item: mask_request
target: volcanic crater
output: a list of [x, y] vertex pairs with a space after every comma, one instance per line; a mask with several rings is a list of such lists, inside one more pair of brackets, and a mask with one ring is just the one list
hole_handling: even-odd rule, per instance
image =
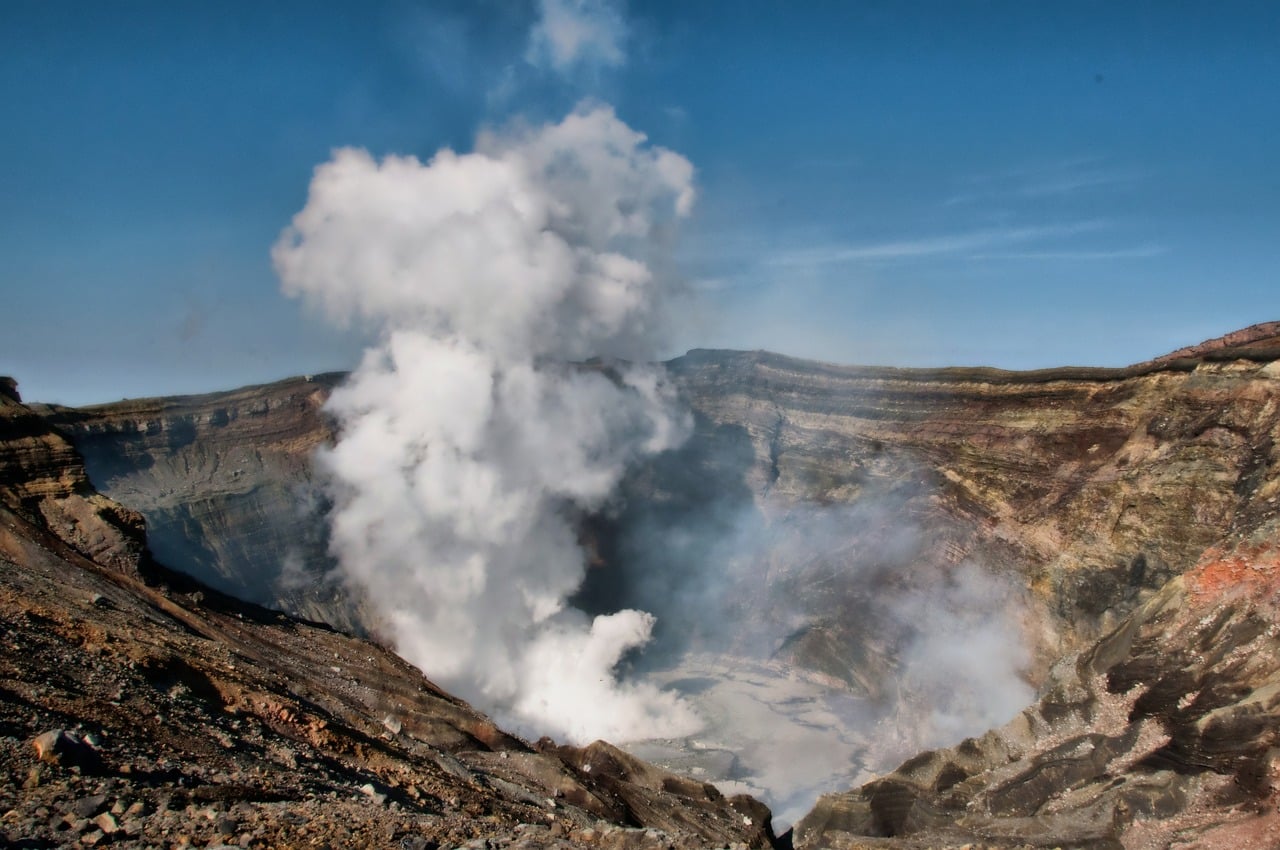
[[[654, 644], [628, 662], [630, 673], [683, 691], [712, 721], [699, 738], [631, 745], [662, 768], [603, 741], [580, 747], [511, 735], [383, 648], [385, 624], [356, 588], [337, 579], [327, 548], [326, 500], [310, 458], [336, 436], [322, 406], [342, 375], [309, 376], [212, 395], [133, 400], [79, 409], [22, 402], [11, 379], [0, 394], [0, 605], [4, 610], [1, 830], [13, 846], [237, 844], [241, 846], [646, 846], [951, 847], [1271, 847], [1280, 843], [1274, 734], [1280, 702], [1276, 616], [1280, 323], [1265, 323], [1123, 369], [1069, 368], [1038, 371], [840, 367], [760, 352], [694, 351], [665, 365], [695, 421], [686, 445], [635, 466], [606, 510], [576, 518], [591, 565], [575, 603], [591, 612], [632, 605], [659, 614]], [[778, 840], [767, 808], [744, 791], [764, 795], [796, 831]]]

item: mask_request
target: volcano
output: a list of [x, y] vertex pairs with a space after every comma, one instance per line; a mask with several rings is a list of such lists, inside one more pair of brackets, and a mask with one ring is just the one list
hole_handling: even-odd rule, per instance
[[[632, 605], [659, 615], [654, 646], [627, 664], [727, 717], [770, 705], [759, 734], [779, 741], [772, 751], [713, 723], [703, 738], [635, 746], [661, 768], [601, 743], [582, 749], [521, 740], [433, 686], [380, 647], [387, 626], [356, 588], [337, 580], [327, 551], [326, 502], [310, 457], [335, 434], [322, 406], [342, 375], [310, 376], [213, 395], [134, 400], [76, 409], [4, 400], [6, 643], [6, 826], [11, 839], [139, 841], [164, 828], [209, 836], [219, 816], [243, 822], [251, 842], [302, 842], [286, 815], [409, 839], [587, 844], [657, 841], [770, 843], [767, 809], [738, 791], [760, 791], [798, 820], [794, 841], [804, 847], [1058, 846], [1115, 847], [1274, 845], [1275, 601], [1280, 324], [1268, 322], [1123, 369], [1073, 367], [1021, 373], [982, 368], [908, 369], [833, 366], [762, 352], [694, 351], [665, 365], [694, 417], [694, 434], [681, 448], [636, 464], [606, 510], [576, 518], [593, 565], [575, 603], [588, 612]], [[1010, 668], [1029, 704], [963, 712], [917, 662], [944, 619], [967, 634], [1003, 616], [1011, 630], [976, 664]], [[833, 732], [833, 768], [778, 724]], [[32, 739], [57, 730], [66, 733], [66, 760], [39, 761]], [[81, 817], [72, 797], [109, 797]], [[978, 605], [977, 619], [959, 616], [956, 599]], [[803, 814], [818, 790], [835, 792]], [[803, 806], [781, 788], [802, 789]]]

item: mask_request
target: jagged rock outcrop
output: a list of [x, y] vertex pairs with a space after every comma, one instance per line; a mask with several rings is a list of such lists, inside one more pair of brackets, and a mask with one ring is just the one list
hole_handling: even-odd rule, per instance
[[1182, 348], [1149, 362], [1154, 363], [1175, 361], [1185, 359], [1206, 357], [1219, 360], [1248, 358], [1263, 361], [1271, 361], [1280, 356], [1280, 322], [1262, 322], [1194, 345]]
[[[768, 808], [748, 797], [726, 798], [715, 789], [647, 766], [602, 742], [581, 749], [544, 742], [532, 747], [433, 685], [416, 670], [375, 644], [239, 601], [147, 560], [136, 515], [88, 489], [76, 451], [8, 392], [0, 397], [0, 767], [0, 842], [8, 846], [178, 846], [232, 842], [242, 847], [343, 846], [432, 847], [481, 839], [489, 848], [587, 846], [613, 849], [739, 845], [765, 847], [772, 841]], [[95, 518], [94, 535], [68, 520], [72, 498]], [[105, 547], [106, 538], [130, 543]]]
[[1059, 664], [1036, 705], [999, 730], [944, 750], [923, 753], [854, 792], [824, 796], [795, 829], [797, 848], [1053, 847], [1072, 848], [1270, 848], [1280, 845], [1280, 555], [1271, 535], [1267, 544], [1243, 544], [1227, 554], [1214, 549], [1194, 569], [1170, 582], [1113, 631], [1084, 652]]
[[22, 404], [13, 378], [0, 378], [0, 504], [25, 517], [50, 526], [79, 553], [120, 570], [137, 572], [145, 545], [143, 519], [140, 514], [95, 492], [87, 476], [82, 457], [68, 441], [51, 427], [49, 423]]

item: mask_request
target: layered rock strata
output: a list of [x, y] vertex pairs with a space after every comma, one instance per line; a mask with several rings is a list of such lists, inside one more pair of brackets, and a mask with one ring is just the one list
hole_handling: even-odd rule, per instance
[[[1209, 547], [1272, 522], [1277, 512], [1276, 436], [1280, 405], [1280, 324], [1269, 322], [1124, 369], [1067, 368], [1020, 373], [977, 367], [927, 370], [832, 366], [761, 352], [694, 351], [667, 364], [698, 424], [688, 446], [632, 471], [618, 505], [583, 526], [596, 562], [579, 603], [604, 610], [692, 599], [691, 623], [703, 612], [698, 592], [717, 537], [755, 526], [769, 529], [720, 615], [766, 625], [765, 653], [824, 673], [873, 698], [881, 696], [912, 629], [886, 615], [885, 598], [936, 585], [968, 565], [993, 574], [1018, 593], [1024, 637], [1034, 652], [1026, 674], [1038, 683], [1059, 654], [1095, 640]], [[320, 409], [337, 376], [330, 374], [207, 396], [131, 401], [76, 410], [43, 410], [84, 454], [93, 480], [104, 492], [146, 515], [160, 560], [245, 598], [354, 631], [377, 633], [376, 617], [334, 578], [325, 545], [324, 502], [313, 480], [312, 452], [334, 436]]]
[[328, 556], [324, 497], [313, 481], [315, 450], [333, 437], [320, 407], [341, 376], [330, 373], [210, 395], [133, 400], [82, 409], [37, 407], [63, 433], [68, 435], [86, 460], [91, 478], [100, 491], [146, 516], [149, 546], [159, 560], [227, 593], [356, 633], [365, 633], [369, 618], [331, 573], [334, 564]]
[[[582, 748], [526, 743], [435, 686], [394, 655], [371, 643], [233, 599], [157, 564], [147, 565], [138, 516], [88, 489], [77, 452], [9, 393], [0, 402], [0, 623], [0, 837], [5, 846], [178, 846], [232, 842], [241, 847], [344, 846], [434, 847], [482, 840], [484, 846], [642, 848], [771, 844], [769, 809], [747, 796], [725, 798], [714, 787], [661, 771], [601, 742]], [[94, 534], [67, 520], [69, 499], [79, 499], [95, 519]]]
[[75, 448], [44, 419], [22, 404], [14, 380], [0, 377], [0, 503], [13, 512], [57, 530], [58, 535], [80, 554], [117, 569], [136, 573], [145, 547], [143, 518], [140, 514], [96, 492], [89, 481], [82, 458]]
[[1277, 440], [1280, 430], [1280, 345], [1276, 325], [1265, 325], [1159, 360], [1126, 369], [1062, 369], [1017, 373], [988, 369], [915, 370], [826, 366], [765, 353], [693, 352], [669, 365], [699, 417], [701, 433], [741, 446], [733, 471], [764, 520], [774, 522], [815, 503], [837, 513], [847, 506], [883, 506], [861, 532], [910, 528], [910, 539], [887, 557], [888, 546], [854, 548], [812, 565], [774, 565], [773, 578], [790, 582], [830, 644], [849, 646], [861, 642], [841, 621], [849, 606], [838, 576], [865, 576], [892, 567], [894, 580], [928, 584], [965, 561], [1006, 576], [1029, 591], [1028, 638], [1039, 643], [1038, 668], [1042, 670], [1065, 649], [1078, 648], [1108, 630], [1171, 577], [1192, 566], [1207, 547], [1273, 525], [1280, 493]]
[[1212, 550], [1194, 569], [1170, 582], [1113, 631], [1084, 652], [1057, 665], [1038, 702], [1005, 727], [947, 749], [921, 753], [891, 773], [852, 792], [825, 796], [796, 827], [797, 848], [1055, 847], [1068, 848], [1268, 848], [1280, 845], [1280, 610], [1280, 555], [1273, 544], [1245, 544], [1228, 553]]

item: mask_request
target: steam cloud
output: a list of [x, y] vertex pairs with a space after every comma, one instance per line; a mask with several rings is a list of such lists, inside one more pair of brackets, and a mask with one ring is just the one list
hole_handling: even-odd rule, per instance
[[893, 768], [922, 749], [950, 745], [1008, 722], [1035, 697], [1025, 675], [1033, 663], [1021, 626], [1029, 615], [1027, 593], [1011, 577], [973, 560], [948, 565], [949, 529], [913, 520], [934, 491], [926, 484], [910, 485], [909, 460], [886, 476], [865, 475], [855, 500], [824, 504], [762, 495], [745, 483], [763, 458], [745, 430], [705, 423], [688, 443], [653, 460], [624, 483], [624, 508], [604, 532], [610, 570], [591, 571], [583, 596], [603, 610], [624, 603], [657, 613], [660, 621], [654, 642], [641, 659], [655, 679], [682, 689], [708, 722], [687, 750], [674, 755], [661, 745], [641, 749], [643, 757], [715, 771], [717, 754], [732, 753], [732, 772], [713, 777], [722, 790], [751, 792], [768, 802], [780, 827], [802, 816], [822, 792], [854, 787]]
[[966, 562], [928, 588], [918, 589], [889, 603], [900, 621], [928, 624], [914, 635], [902, 656], [903, 688], [915, 691], [917, 702], [927, 710], [927, 717], [914, 731], [921, 746], [942, 747], [1006, 722], [1033, 701], [1035, 693], [1019, 673], [1031, 663], [1030, 653], [1018, 630], [1017, 619], [1024, 609], [1012, 586], [974, 564]]
[[[584, 579], [584, 558], [575, 527], [576, 514], [602, 508], [630, 463], [683, 442], [691, 425], [658, 370], [624, 361], [651, 359], [676, 287], [662, 260], [674, 224], [689, 213], [694, 197], [691, 163], [674, 152], [650, 145], [606, 108], [580, 108], [557, 124], [480, 137], [472, 154], [442, 150], [425, 164], [413, 157], [389, 156], [379, 162], [363, 150], [341, 149], [315, 172], [307, 202], [272, 250], [284, 292], [315, 305], [336, 322], [372, 324], [382, 338], [326, 406], [339, 423], [340, 439], [321, 458], [332, 500], [332, 548], [346, 574], [361, 586], [385, 617], [398, 651], [438, 681], [522, 729], [583, 741], [603, 736], [615, 740], [687, 734], [699, 724], [688, 704], [648, 683], [619, 681], [614, 670], [626, 653], [648, 642], [655, 618], [631, 608], [590, 618], [566, 603]], [[590, 368], [570, 361], [606, 357], [609, 368]]]
[[[783, 821], [800, 815], [819, 791], [846, 787], [923, 747], [946, 744], [1004, 721], [1031, 699], [1017, 627], [1020, 596], [1006, 580], [970, 564], [938, 577], [914, 566], [933, 564], [894, 477], [845, 506], [793, 506], [780, 518], [747, 480], [758, 455], [746, 431], [709, 423], [686, 445], [694, 426], [660, 370], [649, 366], [679, 293], [667, 264], [671, 235], [694, 202], [691, 163], [628, 127], [607, 107], [581, 107], [558, 124], [481, 135], [472, 154], [441, 150], [429, 162], [344, 148], [316, 170], [307, 203], [272, 251], [284, 291], [317, 307], [337, 323], [371, 325], [381, 338], [326, 406], [339, 423], [339, 441], [319, 458], [331, 502], [331, 547], [345, 574], [378, 609], [398, 652], [445, 686], [523, 731], [582, 742], [601, 737], [617, 742], [689, 736], [708, 721], [693, 751], [733, 753], [735, 782], [768, 798]], [[555, 69], [622, 62], [623, 25], [614, 4], [544, 0], [529, 52]], [[579, 532], [585, 515], [610, 566], [587, 579]], [[654, 638], [649, 681], [619, 679], [619, 663]], [[845, 672], [835, 647], [855, 647], [862, 664]], [[688, 698], [656, 687], [663, 677]]]

